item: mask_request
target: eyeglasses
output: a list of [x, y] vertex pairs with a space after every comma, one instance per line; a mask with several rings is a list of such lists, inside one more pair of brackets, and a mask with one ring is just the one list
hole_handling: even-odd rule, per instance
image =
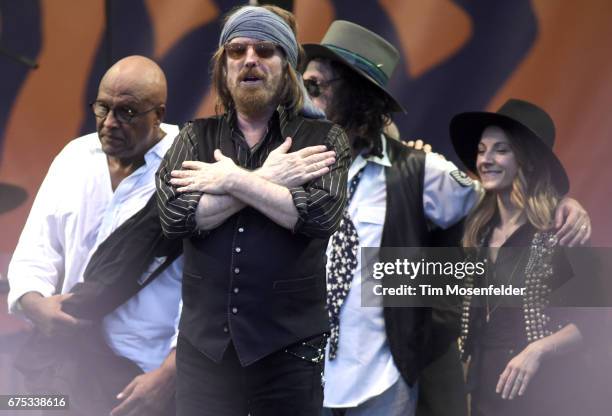
[[133, 118], [141, 116], [154, 110], [158, 108], [158, 106], [153, 107], [147, 110], [140, 112], [138, 112], [127, 106], [124, 106], [113, 108], [108, 107], [107, 105], [99, 101], [92, 102], [90, 105], [95, 116], [102, 119], [108, 116], [109, 112], [113, 111], [115, 119], [121, 123], [130, 123]]
[[340, 80], [341, 78], [332, 79], [325, 81], [321, 81], [313, 78], [309, 78], [304, 80], [304, 85], [310, 97], [315, 98], [320, 96], [323, 88], [324, 89], [328, 88], [331, 83], [335, 82]]
[[277, 46], [275, 43], [268, 41], [259, 41], [261, 42], [249, 43], [239, 42], [227, 43], [223, 46], [228, 56], [233, 59], [239, 59], [243, 57], [246, 53], [250, 45], [254, 50], [257, 56], [263, 59], [271, 58], [276, 51]]

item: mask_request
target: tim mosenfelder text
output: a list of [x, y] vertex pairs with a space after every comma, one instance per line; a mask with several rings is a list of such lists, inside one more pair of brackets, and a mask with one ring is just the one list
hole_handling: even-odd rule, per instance
[[[372, 276], [376, 280], [380, 280], [387, 276], [392, 276], [414, 280], [418, 278], [430, 278], [451, 277], [458, 280], [463, 280], [466, 276], [471, 275], [477, 278], [484, 276], [486, 272], [486, 260], [477, 262], [465, 261], [455, 262], [427, 261], [423, 259], [419, 261], [413, 261], [406, 259], [397, 259], [392, 262], [374, 262]], [[447, 284], [442, 287], [426, 284], [411, 285], [407, 284], [391, 287], [385, 287], [381, 284], [373, 285], [373, 293], [377, 296], [413, 296], [417, 295], [426, 296], [441, 296], [445, 295], [464, 296], [520, 296], [524, 295], [525, 288], [511, 285], [489, 285], [485, 287], [466, 287], [456, 284]]]

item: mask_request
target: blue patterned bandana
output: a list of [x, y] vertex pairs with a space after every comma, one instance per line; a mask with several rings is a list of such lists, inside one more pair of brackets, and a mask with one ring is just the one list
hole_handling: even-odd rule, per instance
[[303, 84], [301, 74], [297, 71], [298, 59], [298, 44], [293, 32], [287, 23], [279, 16], [261, 7], [253, 6], [246, 6], [241, 8], [229, 17], [222, 30], [219, 42], [220, 47], [235, 38], [239, 37], [243, 37], [255, 39], [263, 41], [270, 41], [278, 45], [283, 49], [288, 62], [296, 72], [302, 93], [303, 97], [303, 106], [300, 112], [303, 116], [310, 118], [325, 118], [325, 114], [320, 110], [314, 106]]
[[219, 42], [220, 47], [235, 38], [239, 37], [243, 37], [255, 39], [263, 41], [270, 41], [280, 46], [284, 51], [290, 65], [295, 69], [297, 68], [298, 54], [298, 44], [292, 30], [281, 17], [261, 7], [251, 6], [245, 6], [230, 16], [222, 30]]

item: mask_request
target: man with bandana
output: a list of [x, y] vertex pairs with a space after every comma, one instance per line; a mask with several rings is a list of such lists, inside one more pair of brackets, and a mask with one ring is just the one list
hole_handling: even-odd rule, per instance
[[218, 116], [186, 123], [166, 156], [158, 173], [157, 184], [161, 223], [167, 238], [183, 238], [185, 262], [183, 281], [183, 306], [177, 350], [177, 411], [179, 415], [319, 415], [322, 404], [322, 363], [328, 325], [325, 295], [325, 250], [328, 239], [340, 222], [346, 199], [347, 172], [350, 154], [345, 134], [337, 125], [318, 119], [323, 116], [310, 102], [296, 68], [300, 51], [295, 35], [294, 16], [271, 7], [246, 6], [236, 10], [226, 20], [213, 61], [212, 80], [219, 96]]

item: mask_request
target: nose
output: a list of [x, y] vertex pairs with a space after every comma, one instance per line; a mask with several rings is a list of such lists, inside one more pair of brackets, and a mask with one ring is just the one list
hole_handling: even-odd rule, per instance
[[492, 153], [491, 151], [487, 149], [477, 155], [476, 164], [478, 166], [487, 166], [487, 167], [493, 164], [493, 160]]
[[109, 109], [109, 111], [105, 117], [102, 122], [103, 127], [110, 128], [118, 127], [119, 123], [115, 116], [114, 111], [113, 109]]
[[253, 45], [249, 45], [247, 48], [245, 56], [245, 65], [251, 67], [256, 66], [259, 61], [259, 57], [256, 53], [254, 48]]

